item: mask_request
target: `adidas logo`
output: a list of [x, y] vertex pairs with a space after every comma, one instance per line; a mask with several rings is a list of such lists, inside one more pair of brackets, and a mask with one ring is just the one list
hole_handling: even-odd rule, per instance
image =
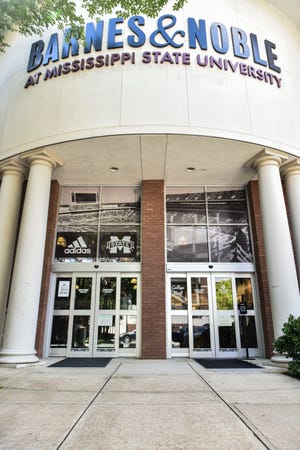
[[89, 254], [91, 253], [91, 249], [87, 247], [87, 246], [82, 236], [79, 236], [74, 242], [69, 245], [68, 246], [64, 251], [65, 254]]

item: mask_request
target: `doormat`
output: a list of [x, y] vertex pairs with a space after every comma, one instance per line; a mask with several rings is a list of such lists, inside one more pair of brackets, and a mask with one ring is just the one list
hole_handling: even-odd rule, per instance
[[219, 359], [215, 358], [201, 358], [199, 359], [194, 359], [194, 361], [198, 363], [207, 369], [262, 369], [262, 367], [256, 365], [240, 359], [236, 359], [220, 358]]
[[89, 358], [85, 357], [81, 358], [76, 357], [72, 358], [67, 358], [53, 364], [48, 367], [106, 367], [107, 365], [111, 360], [111, 358]]

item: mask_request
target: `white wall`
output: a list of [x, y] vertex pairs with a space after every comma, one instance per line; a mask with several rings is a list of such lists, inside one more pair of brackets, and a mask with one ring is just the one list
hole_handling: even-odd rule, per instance
[[[231, 26], [239, 27], [247, 32], [257, 34], [261, 48], [265, 38], [276, 44], [277, 63], [282, 69], [281, 75], [267, 68], [263, 69], [283, 79], [281, 88], [231, 71], [199, 67], [195, 60], [197, 54], [220, 57], [262, 69], [251, 60], [242, 60], [234, 57], [231, 45], [229, 53], [222, 56], [213, 50], [208, 38], [208, 52], [189, 49], [187, 44], [176, 51], [191, 53], [191, 65], [141, 63], [141, 52], [148, 51], [174, 52], [172, 46], [161, 49], [153, 48], [148, 41], [140, 48], [127, 47], [117, 50], [107, 50], [104, 43], [103, 54], [125, 51], [135, 52], [136, 64], [128, 63], [82, 71], [43, 81], [41, 75], [39, 85], [23, 88], [28, 76], [60, 63], [84, 57], [96, 56], [100, 53], [84, 54], [82, 50], [79, 57], [72, 57], [40, 68], [28, 74], [26, 70], [31, 46], [39, 37], [8, 36], [12, 47], [0, 58], [0, 153], [1, 159], [20, 152], [41, 146], [85, 137], [137, 133], [173, 133], [225, 137], [271, 147], [300, 156], [297, 145], [300, 140], [300, 34], [293, 23], [281, 12], [264, 0], [201, 0], [190, 0], [184, 11], [177, 13], [177, 24], [168, 34], [186, 28], [186, 18], [205, 19], [208, 28], [212, 22], [222, 22], [229, 30]], [[146, 19], [144, 30], [148, 37], [156, 27], [156, 20]], [[48, 43], [49, 31], [43, 38]], [[165, 12], [172, 13], [171, 8], [167, 8]], [[125, 25], [124, 36], [128, 33]]]

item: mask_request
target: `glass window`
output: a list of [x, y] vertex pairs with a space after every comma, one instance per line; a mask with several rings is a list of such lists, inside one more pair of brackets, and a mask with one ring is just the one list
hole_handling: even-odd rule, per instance
[[140, 187], [116, 187], [62, 187], [60, 203], [58, 215], [55, 260], [61, 262], [94, 262], [98, 257], [103, 262], [109, 261], [120, 262], [134, 262], [140, 260]]
[[137, 285], [137, 279], [133, 277], [122, 277], [121, 280], [120, 306], [120, 309], [125, 310], [136, 310], [136, 306], [137, 292], [136, 293]]
[[219, 187], [204, 188], [200, 187], [168, 187], [166, 198], [167, 238], [167, 258], [169, 262], [252, 262], [252, 256], [248, 220], [246, 194], [244, 189], [238, 189]]
[[209, 229], [209, 235], [211, 258], [211, 262], [252, 262], [252, 257], [249, 232], [248, 226], [238, 227], [240, 226], [211, 226]]
[[188, 305], [187, 292], [187, 280], [184, 278], [172, 278], [171, 281], [171, 308], [174, 310], [187, 310]]
[[189, 348], [189, 337], [188, 320], [186, 316], [172, 316], [172, 347], [175, 348]]
[[63, 348], [67, 347], [68, 326], [69, 322], [69, 316], [65, 315], [61, 315], [63, 316], [53, 316], [52, 332], [51, 337], [51, 342], [50, 347], [54, 347], [58, 348], [59, 347], [63, 347]]
[[192, 301], [192, 309], [195, 310], [207, 310], [209, 309], [208, 298], [208, 285], [207, 278], [205, 277], [197, 277], [191, 278]]
[[209, 316], [194, 316], [193, 319], [193, 347], [194, 351], [205, 350], [211, 350], [210, 329]]
[[236, 278], [236, 282], [237, 300], [238, 305], [242, 302], [246, 303], [247, 307], [247, 310], [253, 310], [254, 308], [253, 302], [252, 287], [251, 279], [249, 278]]
[[167, 191], [166, 203], [167, 221], [168, 224], [199, 224], [206, 223], [206, 210], [204, 192], [203, 188], [168, 188]]
[[209, 223], [214, 224], [236, 224], [240, 223], [242, 224], [248, 222], [246, 201], [220, 201], [216, 202], [208, 203], [208, 207]]
[[167, 226], [167, 253], [169, 262], [203, 262], [208, 261], [207, 227], [203, 226]]
[[104, 309], [104, 310], [108, 309], [108, 310], [117, 308], [116, 307], [116, 278], [114, 277], [102, 277], [101, 279], [100, 290], [100, 294], [99, 309]]
[[120, 318], [120, 335], [119, 339], [120, 345], [119, 343], [120, 348], [136, 348], [136, 316], [125, 315], [121, 315]]
[[116, 334], [115, 315], [98, 315], [98, 324], [97, 345], [97, 349], [102, 350], [114, 350], [115, 346], [115, 332]]
[[234, 316], [230, 315], [226, 316], [219, 316], [218, 319], [218, 324], [219, 340], [220, 350], [223, 351], [229, 351], [233, 349], [236, 349], [236, 344], [235, 323]]
[[255, 321], [255, 317], [253, 316], [239, 316], [240, 331], [241, 343], [241, 347], [244, 348], [248, 347], [249, 348], [258, 348], [257, 339]]
[[78, 310], [83, 309], [89, 310], [91, 307], [91, 298], [92, 282], [92, 278], [88, 277], [78, 277], [77, 279], [76, 277], [75, 296], [75, 304], [74, 308]]
[[216, 297], [217, 309], [220, 310], [232, 310], [233, 308], [233, 301], [232, 282], [231, 278], [216, 278], [215, 285]]
[[73, 318], [73, 322], [72, 345], [72, 349], [76, 349], [87, 350], [89, 349], [89, 327], [90, 317], [88, 316], [76, 316], [76, 314]]
[[110, 223], [112, 224], [116, 224], [129, 223], [127, 224], [135, 223], [139, 223], [140, 221], [140, 208], [128, 208], [124, 209], [120, 209], [116, 210], [112, 209], [106, 209], [101, 211], [101, 222], [102, 224], [106, 224]]
[[72, 280], [71, 278], [57, 278], [56, 283], [56, 285], [54, 307], [55, 310], [60, 310], [64, 309], [68, 310], [70, 307], [71, 288]]
[[167, 202], [167, 223], [172, 224], [172, 223], [177, 224], [199, 224], [206, 223], [206, 210], [205, 203], [200, 203], [196, 202], [192, 203], [185, 203], [177, 202], [179, 203], [171, 202]]

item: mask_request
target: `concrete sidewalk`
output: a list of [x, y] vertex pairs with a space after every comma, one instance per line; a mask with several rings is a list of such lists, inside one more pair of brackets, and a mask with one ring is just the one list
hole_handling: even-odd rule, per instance
[[177, 359], [157, 361], [122, 359], [114, 359], [104, 368], [50, 368], [46, 366], [54, 362], [53, 358], [35, 366], [19, 368], [0, 367], [0, 449], [85, 449], [117, 450], [128, 449], [223, 449], [300, 449], [300, 380], [292, 379], [279, 369], [265, 365], [263, 369], [206, 370], [195, 361], [186, 359]]

